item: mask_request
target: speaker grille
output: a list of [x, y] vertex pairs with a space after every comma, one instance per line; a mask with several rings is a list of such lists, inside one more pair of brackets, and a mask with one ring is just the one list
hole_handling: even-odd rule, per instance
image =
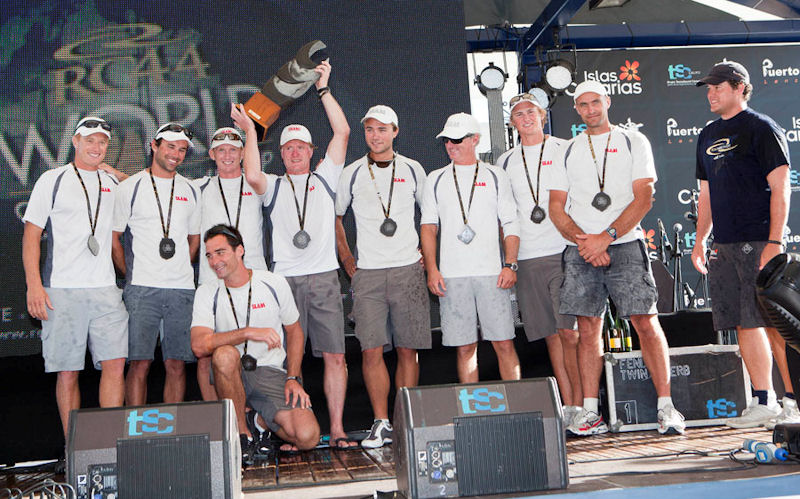
[[454, 418], [454, 428], [459, 496], [473, 496], [502, 493], [542, 490], [548, 488], [547, 467], [542, 412]]
[[210, 446], [208, 435], [186, 435], [170, 437], [117, 440], [117, 460], [119, 472], [119, 495], [123, 499], [169, 497], [171, 499], [211, 499]]

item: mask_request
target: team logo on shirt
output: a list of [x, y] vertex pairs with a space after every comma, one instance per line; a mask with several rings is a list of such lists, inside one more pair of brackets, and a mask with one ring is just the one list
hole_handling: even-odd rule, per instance
[[176, 195], [174, 199], [177, 201], [188, 201], [188, 198], [184, 196], [178, 196]]
[[713, 157], [714, 160], [718, 159], [724, 155], [724, 153], [728, 152], [736, 148], [739, 145], [735, 144], [731, 145], [731, 138], [721, 138], [716, 141], [710, 146], [706, 150], [706, 154]]
[[402, 183], [406, 182], [405, 178], [394, 177], [394, 182], [398, 183]]
[[252, 192], [246, 191], [241, 194], [244, 196], [251, 196], [253, 195]]
[[101, 187], [101, 191], [103, 192], [107, 192], [110, 193], [111, 191], [111, 189], [107, 187]]
[[265, 303], [261, 302], [262, 303], [255, 303], [251, 306], [253, 310], [265, 308]]
[[486, 186], [486, 182], [480, 181], [476, 181], [474, 185], [477, 186]]
[[551, 160], [543, 160], [542, 162], [542, 166], [551, 166], [553, 163], [553, 161]]
[[616, 148], [608, 148], [607, 147], [606, 152], [611, 153], [617, 153], [618, 151], [618, 149]]

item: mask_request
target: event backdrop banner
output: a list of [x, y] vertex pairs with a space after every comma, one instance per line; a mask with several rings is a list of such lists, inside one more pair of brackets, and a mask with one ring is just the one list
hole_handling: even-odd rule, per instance
[[[696, 225], [684, 216], [691, 211], [692, 193], [698, 189], [695, 173], [697, 139], [704, 126], [719, 117], [710, 112], [705, 87], [695, 86], [715, 63], [725, 59], [740, 62], [748, 69], [754, 89], [749, 105], [752, 109], [768, 115], [784, 129], [788, 140], [791, 158], [796, 164], [800, 159], [800, 74], [800, 45], [763, 46], [690, 47], [630, 50], [579, 51], [577, 81], [593, 80], [604, 83], [611, 97], [609, 115], [613, 124], [623, 127], [639, 129], [650, 141], [653, 148], [658, 179], [653, 207], [642, 223], [651, 258], [656, 260], [658, 240], [657, 218], [662, 218], [670, 240], [674, 242], [673, 226], [678, 222], [683, 229], [679, 235], [684, 255], [682, 262], [684, 280], [697, 293], [699, 274], [694, 270], [689, 257], [694, 245]], [[551, 117], [554, 135], [568, 139], [580, 134], [586, 128], [573, 108], [573, 101], [570, 95], [558, 98], [553, 107]], [[792, 207], [785, 237], [789, 251], [797, 251], [800, 246], [800, 207]], [[795, 165], [790, 171], [792, 192], [800, 191], [800, 172]]]
[[[148, 165], [149, 144], [159, 124], [175, 120], [194, 131], [194, 146], [180, 172], [191, 179], [214, 172], [207, 150], [214, 129], [231, 124], [230, 104], [246, 101], [279, 67], [292, 58], [300, 46], [316, 38], [327, 44], [333, 70], [329, 86], [347, 114], [352, 131], [347, 160], [352, 161], [367, 152], [359, 120], [370, 106], [380, 103], [392, 106], [399, 116], [400, 133], [395, 148], [433, 170], [447, 163], [444, 149], [435, 137], [449, 114], [469, 110], [463, 7], [461, 0], [436, 1], [387, 0], [376, 2], [333, 0], [242, 0], [235, 2], [157, 1], [125, 0], [99, 3], [91, 0], [3, 1], [1, 18], [0, 81], [0, 257], [4, 266], [0, 279], [0, 356], [33, 353], [39, 350], [39, 325], [27, 316], [21, 257], [22, 218], [31, 189], [41, 173], [72, 160], [71, 135], [78, 120], [88, 114], [101, 116], [111, 123], [114, 132], [105, 162], [131, 175]], [[282, 174], [277, 141], [281, 128], [290, 123], [306, 123], [319, 147], [312, 162], [319, 161], [332, 134], [313, 90], [283, 112], [260, 146], [264, 170]]]

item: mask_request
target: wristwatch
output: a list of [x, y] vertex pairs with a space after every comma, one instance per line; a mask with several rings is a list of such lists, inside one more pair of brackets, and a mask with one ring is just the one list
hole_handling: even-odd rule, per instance
[[617, 238], [617, 231], [616, 229], [612, 227], [608, 227], [606, 230], [606, 233], [612, 237], [612, 240], [616, 240]]
[[508, 268], [515, 272], [519, 271], [518, 270], [518, 263], [516, 262], [512, 262], [514, 263], [503, 263], [503, 268]]
[[303, 385], [302, 378], [303, 377], [297, 376], [287, 376], [286, 381], [293, 380], [297, 382], [302, 386]]

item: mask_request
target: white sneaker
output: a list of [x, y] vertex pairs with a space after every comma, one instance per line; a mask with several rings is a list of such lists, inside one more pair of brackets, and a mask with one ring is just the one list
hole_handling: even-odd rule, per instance
[[726, 425], [730, 427], [739, 429], [748, 428], [753, 428], [763, 426], [772, 419], [777, 417], [781, 411], [781, 407], [776, 403], [773, 405], [763, 405], [758, 403], [758, 397], [753, 397], [749, 406], [743, 410], [741, 416], [727, 419]]
[[766, 423], [765, 426], [768, 430], [773, 430], [777, 424], [785, 424], [800, 423], [800, 411], [796, 400], [784, 397], [782, 400], [783, 407], [781, 411], [777, 416]]
[[580, 412], [574, 416], [572, 423], [567, 427], [567, 431], [572, 434], [578, 436], [586, 436], [606, 433], [609, 431], [608, 427], [601, 416], [591, 411], [587, 411], [582, 408]]
[[684, 434], [686, 425], [685, 426], [684, 416], [671, 405], [669, 405], [658, 411], [657, 420], [658, 418], [658, 432], [661, 434]]
[[581, 406], [576, 406], [564, 405], [563, 408], [563, 419], [562, 417], [563, 428], [566, 429], [570, 426], [577, 415], [581, 412], [582, 408]]
[[391, 424], [384, 420], [375, 420], [369, 434], [365, 439], [361, 441], [361, 446], [365, 448], [378, 448], [384, 445], [392, 442], [392, 437], [393, 429]]

